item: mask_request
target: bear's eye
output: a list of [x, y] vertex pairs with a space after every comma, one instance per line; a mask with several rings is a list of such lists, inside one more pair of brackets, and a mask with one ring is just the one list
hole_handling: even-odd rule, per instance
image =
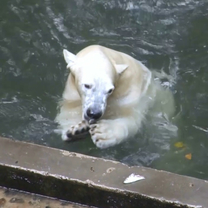
[[113, 89], [111, 89], [106, 93], [111, 94], [113, 91]]
[[91, 89], [92, 87], [92, 85], [88, 84], [84, 84], [84, 87], [87, 89]]

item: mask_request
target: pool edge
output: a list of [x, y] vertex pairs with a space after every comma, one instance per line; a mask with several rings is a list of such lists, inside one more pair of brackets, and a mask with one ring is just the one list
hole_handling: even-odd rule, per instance
[[[0, 186], [7, 187], [57, 198], [97, 207], [132, 207], [147, 208], [156, 207], [160, 208], [191, 207], [208, 207], [208, 181], [198, 179], [144, 167], [130, 167], [124, 164], [117, 162], [66, 151], [43, 146], [0, 137]], [[146, 179], [130, 184], [124, 184], [123, 181], [132, 173], [142, 175]]]

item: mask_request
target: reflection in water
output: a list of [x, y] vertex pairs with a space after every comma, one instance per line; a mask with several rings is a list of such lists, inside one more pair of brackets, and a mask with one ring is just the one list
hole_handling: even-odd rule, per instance
[[[207, 179], [208, 169], [204, 164], [208, 164], [208, 141], [207, 137], [208, 103], [208, 75], [207, 71], [208, 63], [208, 30], [206, 30], [208, 22], [208, 1], [178, 0], [171, 1], [157, 0], [133, 1], [121, 0], [112, 0], [108, 1], [100, 0], [78, 0], [64, 1], [46, 0], [42, 1], [4, 0], [0, 2], [0, 124], [1, 135], [14, 138], [93, 155], [118, 160], [133, 165], [143, 165]], [[56, 113], [56, 105], [62, 93], [67, 75], [67, 71], [62, 54], [62, 49], [66, 48], [75, 53], [89, 44], [101, 44], [129, 54], [142, 61], [147, 67], [158, 71], [162, 69], [173, 76], [177, 81], [172, 87], [176, 102], [176, 107], [178, 115], [175, 121], [179, 129], [177, 136], [174, 131], [176, 126], [165, 123], [164, 119], [158, 120], [149, 120], [149, 125], [143, 127], [138, 139], [132, 139], [118, 146], [104, 150], [97, 150], [89, 139], [74, 143], [64, 144], [59, 137], [52, 132], [57, 127], [53, 121]], [[184, 150], [177, 149], [173, 144], [178, 141], [182, 141], [187, 146]], [[192, 160], [188, 160], [183, 156], [192, 152]], [[170, 85], [167, 81], [163, 85]]]

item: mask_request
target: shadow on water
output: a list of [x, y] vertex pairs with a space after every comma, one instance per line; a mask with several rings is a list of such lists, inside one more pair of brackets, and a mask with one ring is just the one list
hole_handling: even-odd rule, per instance
[[[102, 0], [76, 0], [66, 1], [44, 0], [29, 1], [23, 0], [1, 0], [0, 5], [0, 123], [0, 131], [3, 136], [69, 150], [91, 155], [114, 159], [133, 165], [142, 165], [206, 179], [208, 179], [208, 167], [203, 164], [208, 164], [208, 92], [208, 75], [207, 71], [208, 63], [208, 5], [207, 1], [179, 0], [170, 1], [156, 0], [135, 1], [115, 0], [106, 1]], [[115, 147], [103, 151], [96, 148], [89, 139], [69, 144], [63, 143], [59, 137], [52, 132], [57, 127], [53, 121], [56, 114], [56, 105], [62, 93], [68, 72], [62, 56], [62, 49], [66, 48], [75, 53], [84, 47], [91, 44], [101, 44], [127, 53], [140, 60], [148, 67], [158, 71], [162, 69], [176, 78], [176, 83], [172, 88], [176, 101], [177, 112], [180, 112], [180, 119], [175, 122], [179, 129], [177, 135], [168, 129], [165, 123], [153, 122], [143, 128], [138, 140], [133, 139]], [[173, 145], [179, 141], [184, 143], [185, 148], [180, 150]], [[185, 159], [185, 155], [191, 153], [192, 160]]]

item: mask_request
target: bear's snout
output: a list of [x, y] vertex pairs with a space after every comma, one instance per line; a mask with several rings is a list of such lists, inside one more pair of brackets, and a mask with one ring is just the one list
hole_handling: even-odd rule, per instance
[[92, 107], [88, 108], [86, 112], [87, 118], [85, 119], [90, 120], [96, 120], [100, 119], [102, 115], [102, 111], [101, 110], [96, 108], [90, 108]]

